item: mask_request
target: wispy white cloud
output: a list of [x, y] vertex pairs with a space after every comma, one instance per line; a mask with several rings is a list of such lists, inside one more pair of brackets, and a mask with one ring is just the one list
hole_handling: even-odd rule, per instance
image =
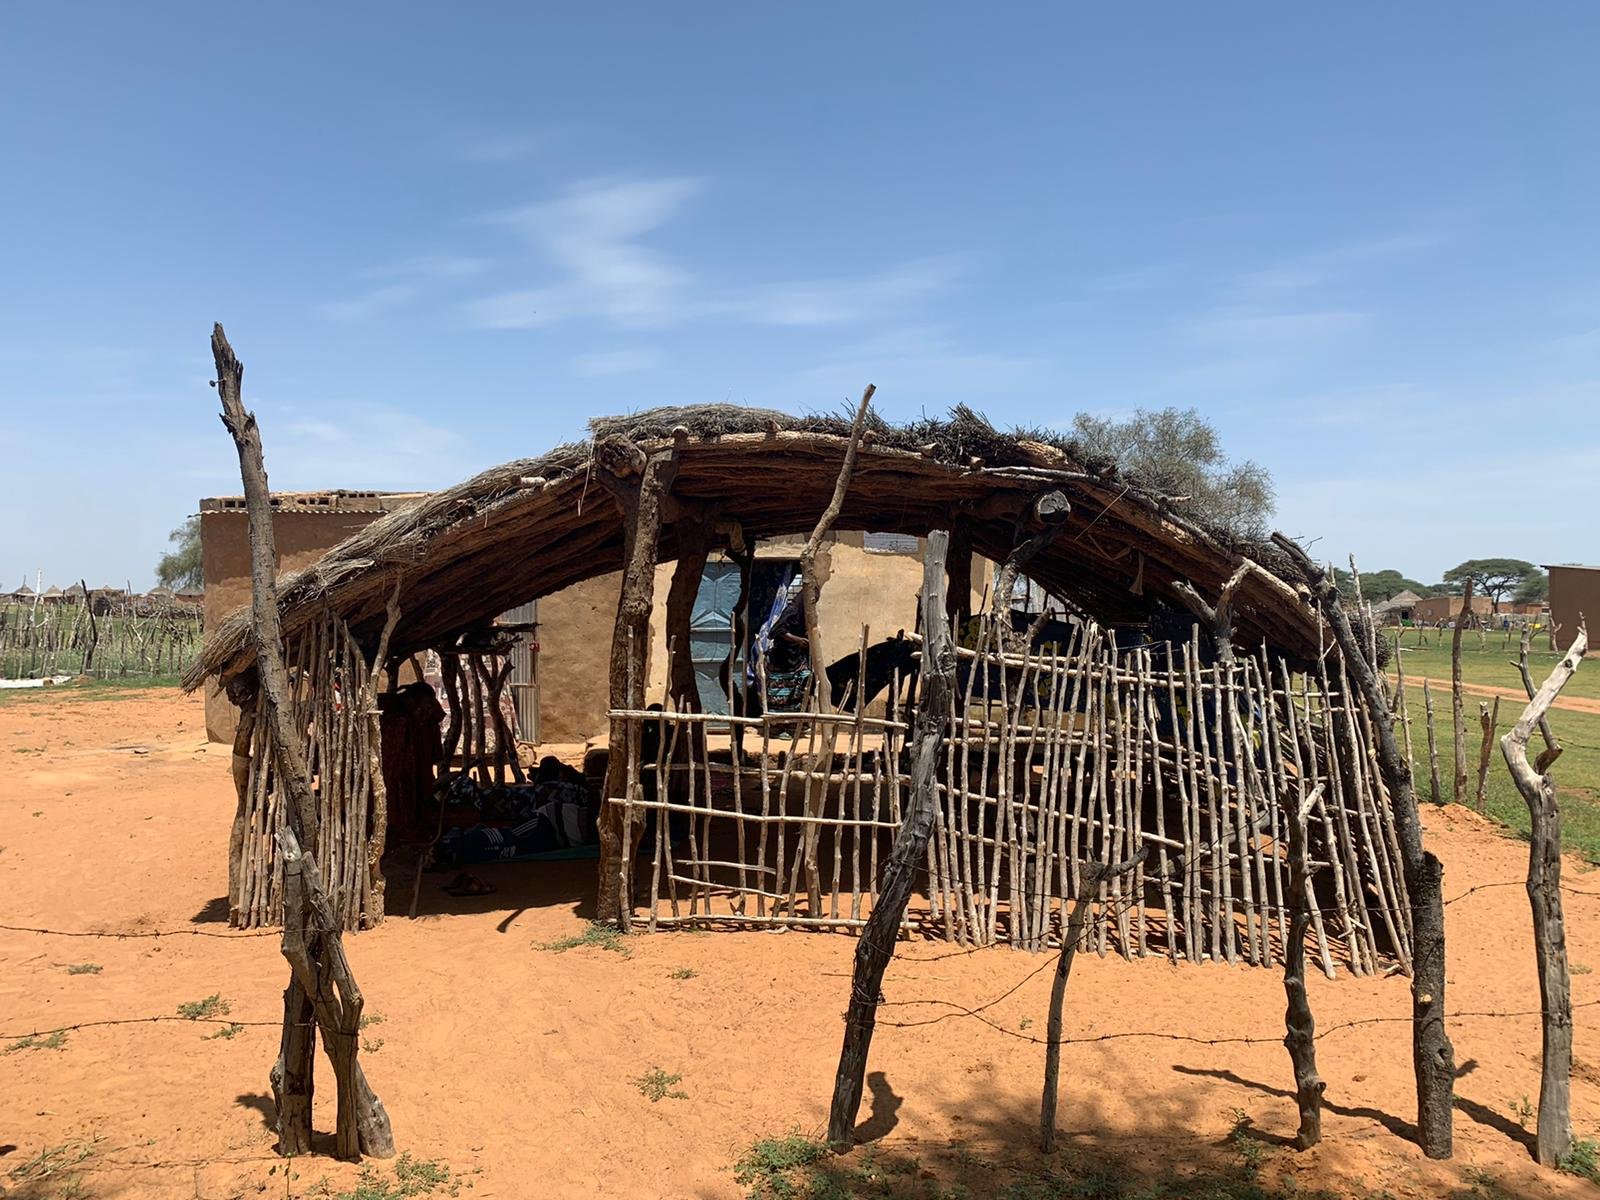
[[492, 220], [513, 230], [552, 266], [556, 278], [540, 286], [490, 295], [471, 304], [468, 314], [481, 326], [498, 329], [530, 328], [565, 319], [590, 317], [636, 327], [657, 326], [673, 319], [677, 300], [692, 282], [692, 276], [643, 240], [670, 219], [702, 186], [696, 179], [674, 178], [599, 180], [578, 184], [556, 199], [498, 214]]
[[471, 444], [459, 431], [414, 413], [382, 405], [323, 403], [310, 412], [301, 404], [276, 405], [265, 401], [257, 406], [269, 431], [274, 485], [294, 490], [340, 487], [404, 489], [439, 487], [463, 475], [475, 465]]
[[1188, 321], [1187, 334], [1192, 340], [1204, 344], [1244, 349], [1277, 351], [1298, 350], [1326, 343], [1333, 338], [1358, 328], [1368, 319], [1365, 313], [1346, 310], [1302, 311], [1242, 307], [1216, 309]]
[[417, 283], [391, 283], [368, 290], [343, 300], [328, 302], [318, 306], [317, 312], [328, 319], [343, 322], [362, 321], [404, 305], [421, 295], [422, 289]]
[[650, 370], [658, 366], [661, 360], [659, 352], [651, 348], [637, 347], [599, 351], [576, 356], [570, 364], [574, 374], [586, 377], [604, 377]]
[[1241, 273], [1226, 282], [1232, 290], [1252, 293], [1278, 293], [1319, 289], [1348, 281], [1364, 271], [1438, 247], [1450, 239], [1445, 231], [1411, 231], [1403, 233], [1372, 237], [1342, 243], [1325, 249], [1287, 257], [1276, 262]]
[[711, 302], [706, 308], [754, 323], [781, 326], [811, 326], [881, 318], [905, 311], [906, 307], [950, 290], [965, 269], [961, 257], [950, 255], [915, 260], [871, 274], [846, 278], [792, 281], [758, 286], [724, 300]]
[[468, 162], [488, 165], [509, 163], [529, 157], [547, 148], [553, 140], [553, 135], [547, 132], [526, 133], [487, 133], [465, 138], [455, 146], [456, 156]]

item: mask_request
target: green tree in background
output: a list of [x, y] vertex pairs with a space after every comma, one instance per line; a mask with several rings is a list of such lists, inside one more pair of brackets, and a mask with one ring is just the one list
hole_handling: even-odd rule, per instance
[[1509, 558], [1486, 558], [1466, 561], [1444, 572], [1443, 581], [1453, 591], [1459, 593], [1470, 578], [1475, 593], [1490, 597], [1497, 607], [1504, 596], [1513, 591], [1532, 573], [1539, 569], [1531, 562]]
[[[1362, 592], [1364, 600], [1374, 604], [1383, 602], [1408, 589], [1423, 599], [1435, 594], [1434, 589], [1393, 569], [1384, 569], [1371, 572], [1362, 571]], [[1350, 572], [1335, 567], [1335, 580], [1342, 599], [1354, 600], [1354, 584]]]
[[1549, 583], [1547, 574], [1541, 569], [1535, 568], [1522, 578], [1512, 596], [1513, 602], [1520, 604], [1540, 604], [1548, 601]]
[[156, 567], [156, 576], [159, 584], [172, 588], [200, 587], [202, 583], [202, 570], [200, 520], [199, 516], [192, 516], [169, 534], [169, 541], [176, 549], [162, 555]]
[[1121, 421], [1080, 413], [1074, 418], [1073, 435], [1090, 457], [1110, 460], [1148, 487], [1172, 497], [1185, 497], [1182, 509], [1203, 523], [1243, 538], [1265, 538], [1275, 499], [1271, 473], [1253, 461], [1229, 462], [1222, 450], [1217, 430], [1194, 409], [1167, 408], [1157, 411], [1137, 409], [1131, 418]]

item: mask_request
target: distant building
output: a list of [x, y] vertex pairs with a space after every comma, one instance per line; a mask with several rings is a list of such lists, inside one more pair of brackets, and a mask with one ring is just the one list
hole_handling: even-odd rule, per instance
[[[1413, 621], [1430, 624], [1455, 620], [1461, 611], [1462, 597], [1458, 594], [1436, 596], [1418, 600], [1412, 605]], [[1471, 602], [1471, 612], [1477, 620], [1482, 621], [1492, 616], [1494, 607], [1489, 597], [1474, 595]]]
[[1576, 633], [1581, 615], [1592, 622], [1600, 622], [1600, 566], [1572, 564], [1551, 564], [1544, 566], [1549, 575], [1549, 603], [1551, 620], [1557, 628], [1554, 641], [1561, 651], [1569, 647]]
[[1380, 623], [1393, 625], [1411, 623], [1414, 619], [1414, 606], [1423, 599], [1414, 592], [1407, 589], [1374, 606], [1374, 611]]

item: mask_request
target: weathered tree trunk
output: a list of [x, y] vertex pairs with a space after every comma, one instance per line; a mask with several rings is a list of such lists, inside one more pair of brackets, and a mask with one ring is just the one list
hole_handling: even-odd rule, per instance
[[[1014, 545], [997, 574], [995, 593], [991, 607], [993, 612], [999, 615], [998, 630], [1003, 651], [1012, 649], [1018, 640], [1012, 625], [1012, 594], [1016, 580], [1031, 560], [1061, 532], [1071, 511], [1071, 504], [1063, 492], [1051, 491], [1036, 497], [1031, 507], [1018, 518]], [[1023, 537], [1025, 525], [1030, 520], [1038, 524], [1038, 531]]]
[[[663, 507], [676, 475], [688, 431], [681, 426], [674, 430], [674, 447], [648, 456], [635, 444], [623, 438], [606, 439], [594, 448], [601, 481], [616, 498], [624, 519], [624, 568], [609, 667], [610, 704], [613, 709], [643, 708], [656, 565]], [[631, 900], [625, 880], [631, 872], [633, 832], [620, 809], [608, 801], [623, 796], [628, 784], [628, 766], [635, 749], [630, 743], [631, 722], [612, 720], [604, 798], [599, 828], [601, 848], [598, 887], [598, 920], [614, 922], [625, 931], [631, 924]]]
[[1462, 633], [1466, 623], [1472, 617], [1471, 604], [1473, 585], [1470, 577], [1464, 586], [1462, 607], [1458, 616], [1452, 638], [1452, 710], [1454, 753], [1454, 778], [1452, 796], [1454, 804], [1465, 805], [1468, 801], [1468, 785], [1465, 718], [1460, 654]]
[[1492, 752], [1495, 731], [1498, 721], [1499, 696], [1494, 696], [1492, 708], [1489, 704], [1480, 702], [1480, 722], [1482, 737], [1475, 795], [1476, 809], [1481, 813], [1486, 812], [1487, 802], [1487, 778]]
[[954, 640], [959, 644], [972, 611], [972, 579], [973, 553], [970, 522], [958, 518], [952, 522], [949, 556], [947, 571], [946, 612]]
[[1570, 1110], [1570, 1078], [1572, 1063], [1572, 1009], [1561, 890], [1560, 814], [1553, 780], [1548, 772], [1538, 772], [1528, 763], [1527, 746], [1533, 732], [1580, 663], [1587, 650], [1587, 630], [1582, 624], [1562, 661], [1531, 700], [1514, 727], [1500, 742], [1513, 779], [1528, 806], [1531, 823], [1529, 862], [1526, 884], [1531, 906], [1541, 997], [1542, 1029], [1542, 1068], [1535, 1155], [1542, 1166], [1555, 1167], [1572, 1151], [1573, 1131]]
[[1300, 1121], [1296, 1139], [1297, 1148], [1308, 1149], [1321, 1141], [1321, 1102], [1325, 1084], [1317, 1069], [1315, 1045], [1315, 1023], [1306, 987], [1305, 946], [1314, 901], [1311, 886], [1306, 821], [1314, 807], [1321, 784], [1310, 795], [1298, 800], [1290, 798], [1284, 810], [1288, 822], [1291, 920], [1285, 945], [1284, 982], [1286, 997], [1286, 1045], [1292, 1062]]
[[1311, 593], [1329, 621], [1347, 669], [1368, 711], [1377, 739], [1379, 767], [1389, 797], [1412, 913], [1413, 938], [1412, 1017], [1413, 1065], [1417, 1083], [1419, 1143], [1429, 1158], [1444, 1159], [1452, 1155], [1454, 1056], [1445, 1023], [1445, 953], [1441, 863], [1425, 848], [1409, 763], [1403, 760], [1391, 725], [1384, 718], [1388, 707], [1374, 667], [1350, 624], [1331, 579], [1316, 567], [1302, 547], [1284, 535], [1274, 535], [1274, 541], [1296, 563]]
[[666, 632], [669, 646], [668, 667], [668, 694], [671, 706], [679, 711], [698, 712], [700, 707], [691, 646], [693, 609], [711, 547], [713, 525], [704, 514], [686, 509], [674, 524], [678, 554], [666, 600]]
[[[224, 421], [236, 445], [245, 495], [251, 550], [252, 603], [258, 674], [276, 755], [276, 785], [287, 795], [286, 828], [277, 834], [286, 872], [282, 952], [291, 965], [292, 982], [285, 994], [285, 1014], [279, 1061], [270, 1075], [279, 1109], [280, 1151], [287, 1155], [309, 1150], [314, 1043], [307, 1005], [314, 1009], [333, 1060], [339, 1097], [336, 1143], [340, 1157], [358, 1158], [363, 1151], [378, 1157], [393, 1156], [394, 1145], [386, 1112], [366, 1084], [354, 1056], [361, 997], [343, 954], [340, 921], [324, 898], [314, 868], [305, 871], [320, 832], [301, 735], [292, 718], [292, 700], [283, 659], [276, 587], [276, 554], [270, 495], [258, 427], [254, 415], [243, 408], [241, 393], [243, 369], [218, 323], [211, 340]], [[322, 995], [336, 985], [347, 999], [342, 1012], [325, 1003]]]
[[1435, 711], [1429, 681], [1425, 677], [1423, 687], [1429, 762], [1430, 799], [1436, 806], [1443, 803], [1437, 742]]
[[228, 682], [227, 693], [238, 714], [231, 759], [231, 772], [236, 791], [237, 803], [229, 841], [229, 921], [236, 926], [240, 924], [242, 858], [246, 839], [251, 769], [251, 753], [257, 719], [257, 687], [254, 672]]
[[[802, 608], [808, 645], [815, 710], [825, 715], [833, 711], [826, 673], [826, 657], [822, 643], [819, 614], [821, 579], [816, 561], [824, 538], [838, 518], [849, 489], [875, 386], [868, 383], [858, 405], [834, 490], [801, 552], [799, 561], [802, 586]], [[834, 731], [831, 723], [823, 721], [821, 731], [822, 751], [819, 762], [811, 764], [811, 774], [806, 781], [805, 810], [810, 819], [820, 816], [826, 798], [832, 763]], [[820, 827], [812, 820], [808, 820], [801, 835], [810, 914], [813, 918], [821, 914], [821, 884], [817, 860]]]
[[942, 589], [949, 536], [942, 530], [928, 535], [921, 600], [924, 635], [921, 694], [915, 721], [912, 757], [910, 801], [884, 869], [876, 900], [857, 944], [844, 1036], [830, 1112], [828, 1142], [837, 1149], [848, 1149], [852, 1143], [881, 987], [920, 864], [924, 862], [936, 809], [935, 786], [940, 750], [952, 719], [955, 690], [955, 650], [944, 615]]

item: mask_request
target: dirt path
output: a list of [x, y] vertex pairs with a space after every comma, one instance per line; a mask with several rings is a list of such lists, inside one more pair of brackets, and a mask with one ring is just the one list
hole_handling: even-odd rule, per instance
[[[405, 1151], [449, 1165], [476, 1197], [740, 1197], [730, 1166], [755, 1138], [824, 1130], [854, 941], [825, 933], [660, 934], [629, 939], [623, 953], [590, 947], [556, 953], [539, 947], [583, 930], [593, 867], [561, 863], [483, 868], [496, 894], [453, 901], [428, 877], [419, 921], [394, 918], [348, 942], [374, 1024], [362, 1059]], [[200, 702], [154, 692], [141, 698], [0, 705], [0, 924], [131, 936], [61, 937], [0, 928], [0, 1052], [23, 1034], [73, 1024], [175, 1014], [179, 1005], [219, 994], [241, 1027], [175, 1022], [90, 1026], [67, 1033], [63, 1046], [0, 1053], [0, 1177], [43, 1149], [79, 1138], [89, 1145], [80, 1194], [95, 1197], [305, 1196], [326, 1176], [337, 1190], [353, 1188], [357, 1170], [321, 1156], [295, 1162], [289, 1179], [273, 1152], [267, 1072], [276, 1050], [286, 969], [274, 937], [232, 933], [220, 922], [231, 799], [226, 748], [205, 744]], [[1275, 971], [1103, 958], [1080, 956], [1068, 1000], [1061, 1122], [1068, 1161], [1092, 1165], [1116, 1154], [1183, 1169], [1230, 1160], [1236, 1109], [1263, 1142], [1267, 1174], [1356, 1195], [1563, 1197], [1595, 1194], [1588, 1184], [1534, 1167], [1513, 1103], [1538, 1092], [1538, 1018], [1458, 1016], [1450, 1024], [1460, 1065], [1455, 1162], [1429, 1163], [1406, 1134], [1414, 1107], [1405, 978], [1312, 979], [1327, 1097], [1324, 1146], [1300, 1156], [1282, 1147], [1296, 1126], [1291, 1069], [1282, 1047], [1283, 984]], [[1039, 1165], [1034, 1138], [1050, 960], [1002, 949], [965, 954], [921, 940], [901, 945], [890, 969], [870, 1069], [870, 1126], [880, 1152], [917, 1160], [928, 1179], [958, 1162]], [[1427, 809], [1428, 841], [1447, 866], [1446, 896], [1467, 896], [1448, 907], [1451, 1011], [1523, 1014], [1539, 1005], [1522, 880], [1526, 850], [1463, 809]], [[1600, 1131], [1600, 972], [1574, 975], [1577, 1056], [1572, 1105], [1582, 1136]], [[1575, 963], [1600, 967], [1600, 878], [1572, 862], [1567, 934]], [[653, 1104], [633, 1081], [656, 1068], [682, 1077], [671, 1095]], [[332, 1129], [334, 1094], [326, 1083], [316, 1091], [316, 1128]], [[1004, 1195], [1009, 1166], [995, 1166], [993, 1187], [971, 1196]], [[949, 1007], [980, 1008], [995, 1028]], [[1399, 1020], [1339, 1028], [1374, 1016]]]
[[[1498, 696], [1526, 705], [1527, 699], [1525, 691], [1519, 688], [1500, 687], [1463, 681], [1462, 687], [1463, 693], [1486, 697]], [[1600, 698], [1558, 696], [1553, 704], [1552, 708], [1600, 715]], [[1407, 675], [1407, 687], [1414, 685], [1419, 689], [1424, 682], [1430, 682], [1436, 691], [1442, 690], [1448, 693], [1451, 685], [1449, 677], [1439, 679], [1426, 676], [1415, 676]], [[1392, 684], [1396, 678], [1392, 673], [1389, 677]]]

